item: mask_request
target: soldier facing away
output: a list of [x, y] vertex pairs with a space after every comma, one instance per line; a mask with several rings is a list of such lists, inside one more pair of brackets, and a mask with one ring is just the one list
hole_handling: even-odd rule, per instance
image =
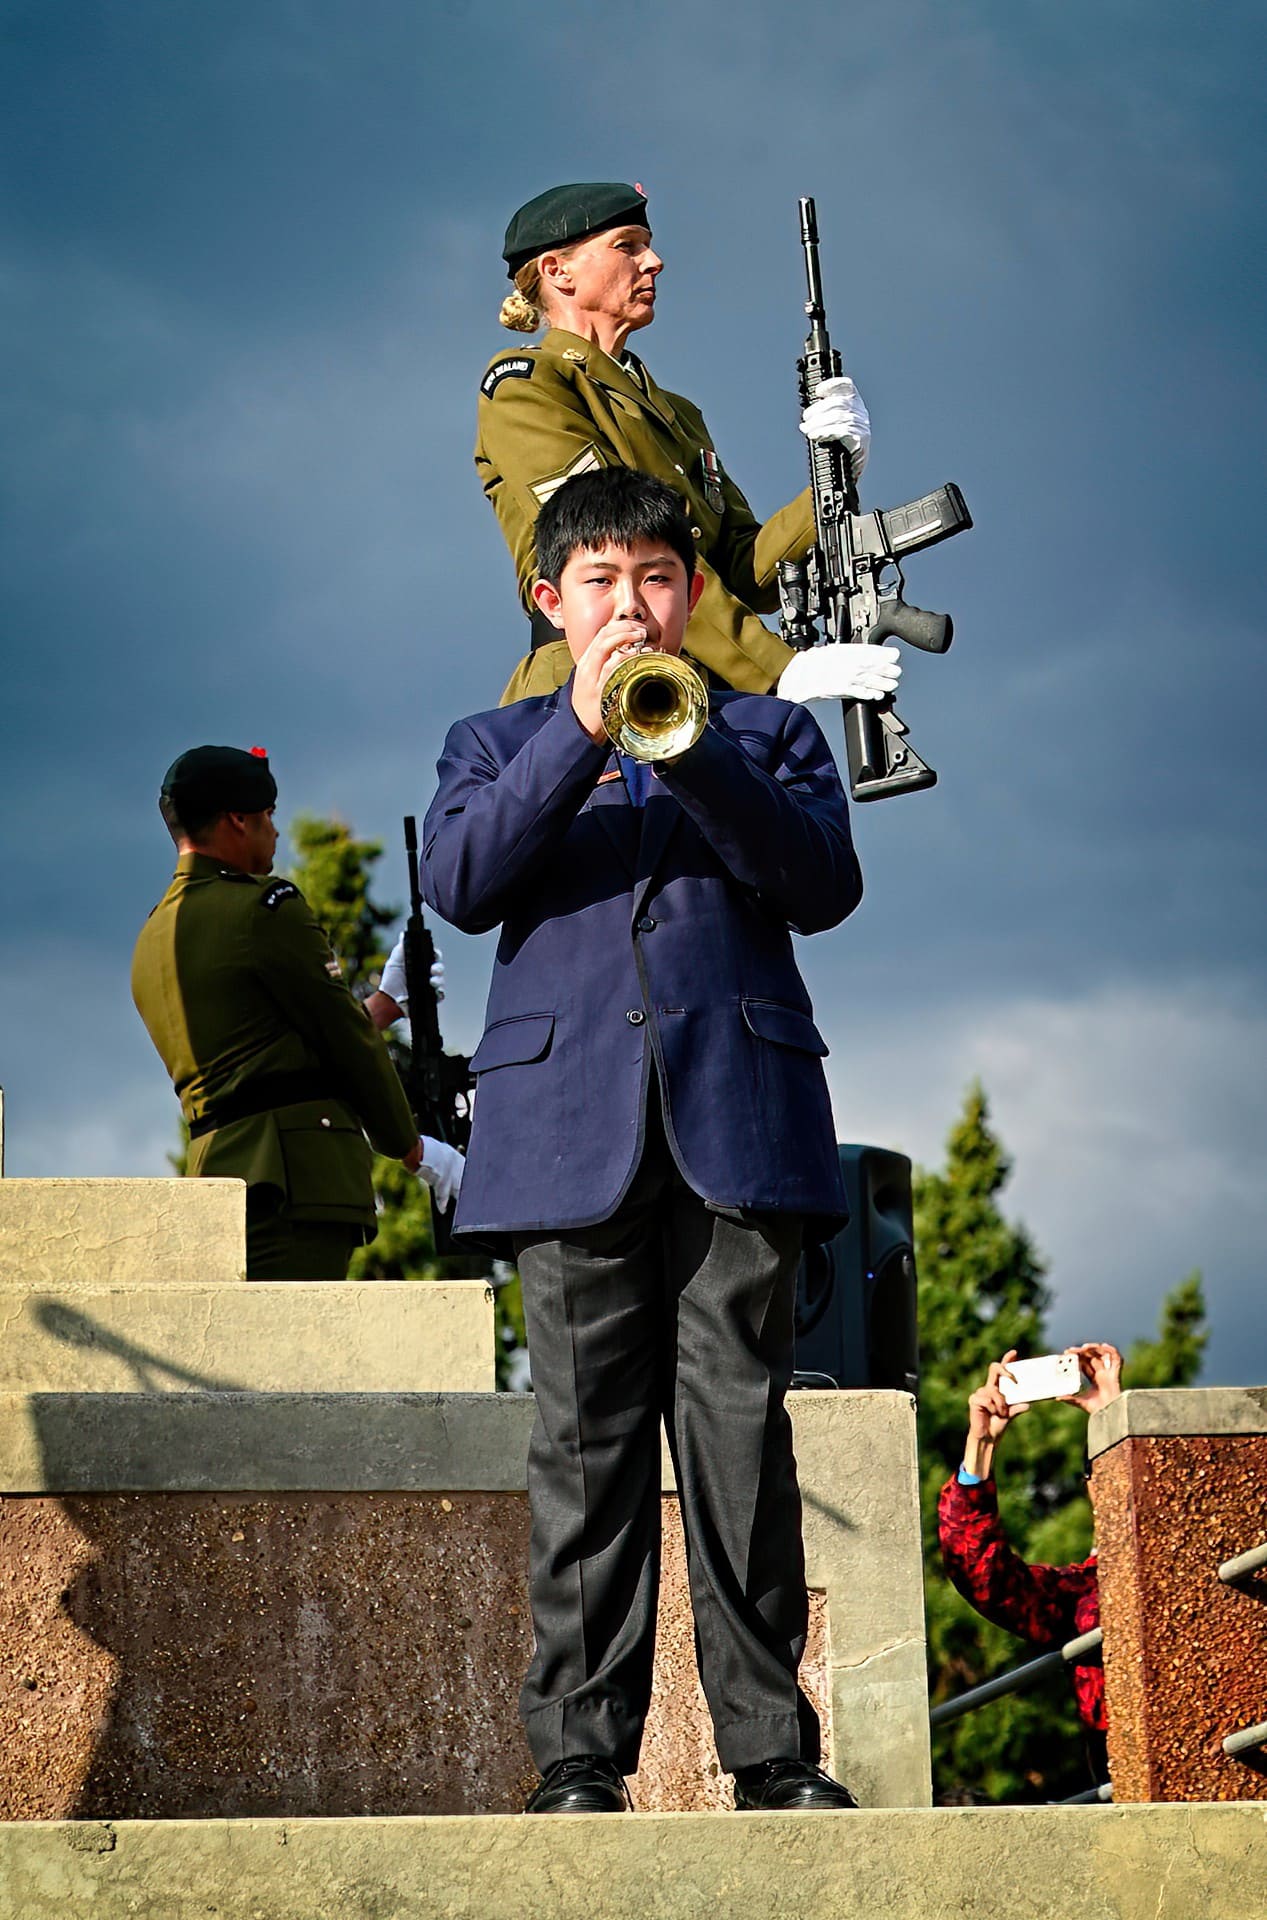
[[159, 808], [178, 851], [177, 873], [137, 939], [132, 968], [133, 1001], [174, 1083], [190, 1133], [188, 1172], [195, 1177], [239, 1177], [247, 1183], [247, 1272], [253, 1280], [344, 1279], [351, 1253], [376, 1232], [371, 1147], [422, 1174], [444, 1207], [460, 1186], [462, 1157], [446, 1144], [419, 1137], [405, 1092], [381, 1037], [349, 989], [322, 929], [293, 882], [270, 877], [278, 835], [272, 819], [278, 790], [264, 751], [203, 745], [179, 756], [164, 777]]

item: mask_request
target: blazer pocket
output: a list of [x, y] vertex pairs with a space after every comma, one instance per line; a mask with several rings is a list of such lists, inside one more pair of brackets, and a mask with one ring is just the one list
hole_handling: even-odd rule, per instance
[[826, 1056], [829, 1050], [811, 1017], [802, 1011], [776, 1002], [764, 1000], [742, 1000], [741, 1007], [745, 1023], [753, 1034], [776, 1044], [822, 1057]]
[[541, 1060], [550, 1049], [556, 1017], [550, 1012], [509, 1018], [499, 1021], [485, 1032], [470, 1062], [470, 1071], [477, 1075], [490, 1070], [514, 1064], [527, 1064]]

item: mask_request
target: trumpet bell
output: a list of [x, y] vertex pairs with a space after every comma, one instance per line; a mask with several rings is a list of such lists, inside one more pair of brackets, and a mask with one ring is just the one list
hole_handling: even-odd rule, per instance
[[702, 675], [680, 656], [651, 650], [620, 659], [606, 681], [600, 702], [604, 728], [619, 750], [640, 761], [655, 761], [678, 756], [696, 743], [708, 719], [708, 691]]

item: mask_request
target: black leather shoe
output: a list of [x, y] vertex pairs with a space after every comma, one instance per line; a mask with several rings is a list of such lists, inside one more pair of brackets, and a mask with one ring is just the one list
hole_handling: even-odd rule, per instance
[[561, 1813], [566, 1814], [622, 1812], [631, 1810], [631, 1802], [623, 1777], [612, 1762], [599, 1756], [584, 1755], [562, 1759], [551, 1766], [525, 1804], [527, 1814]]
[[734, 1777], [735, 1804], [738, 1810], [782, 1811], [833, 1810], [855, 1809], [857, 1803], [847, 1789], [819, 1768], [801, 1760], [778, 1759], [736, 1770]]

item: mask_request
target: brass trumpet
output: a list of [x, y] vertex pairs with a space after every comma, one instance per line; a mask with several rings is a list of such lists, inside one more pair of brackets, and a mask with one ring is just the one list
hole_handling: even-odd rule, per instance
[[708, 719], [708, 691], [702, 675], [682, 657], [649, 648], [621, 659], [608, 677], [601, 696], [601, 716], [605, 730], [620, 751], [640, 761], [656, 761], [682, 754], [697, 742]]

